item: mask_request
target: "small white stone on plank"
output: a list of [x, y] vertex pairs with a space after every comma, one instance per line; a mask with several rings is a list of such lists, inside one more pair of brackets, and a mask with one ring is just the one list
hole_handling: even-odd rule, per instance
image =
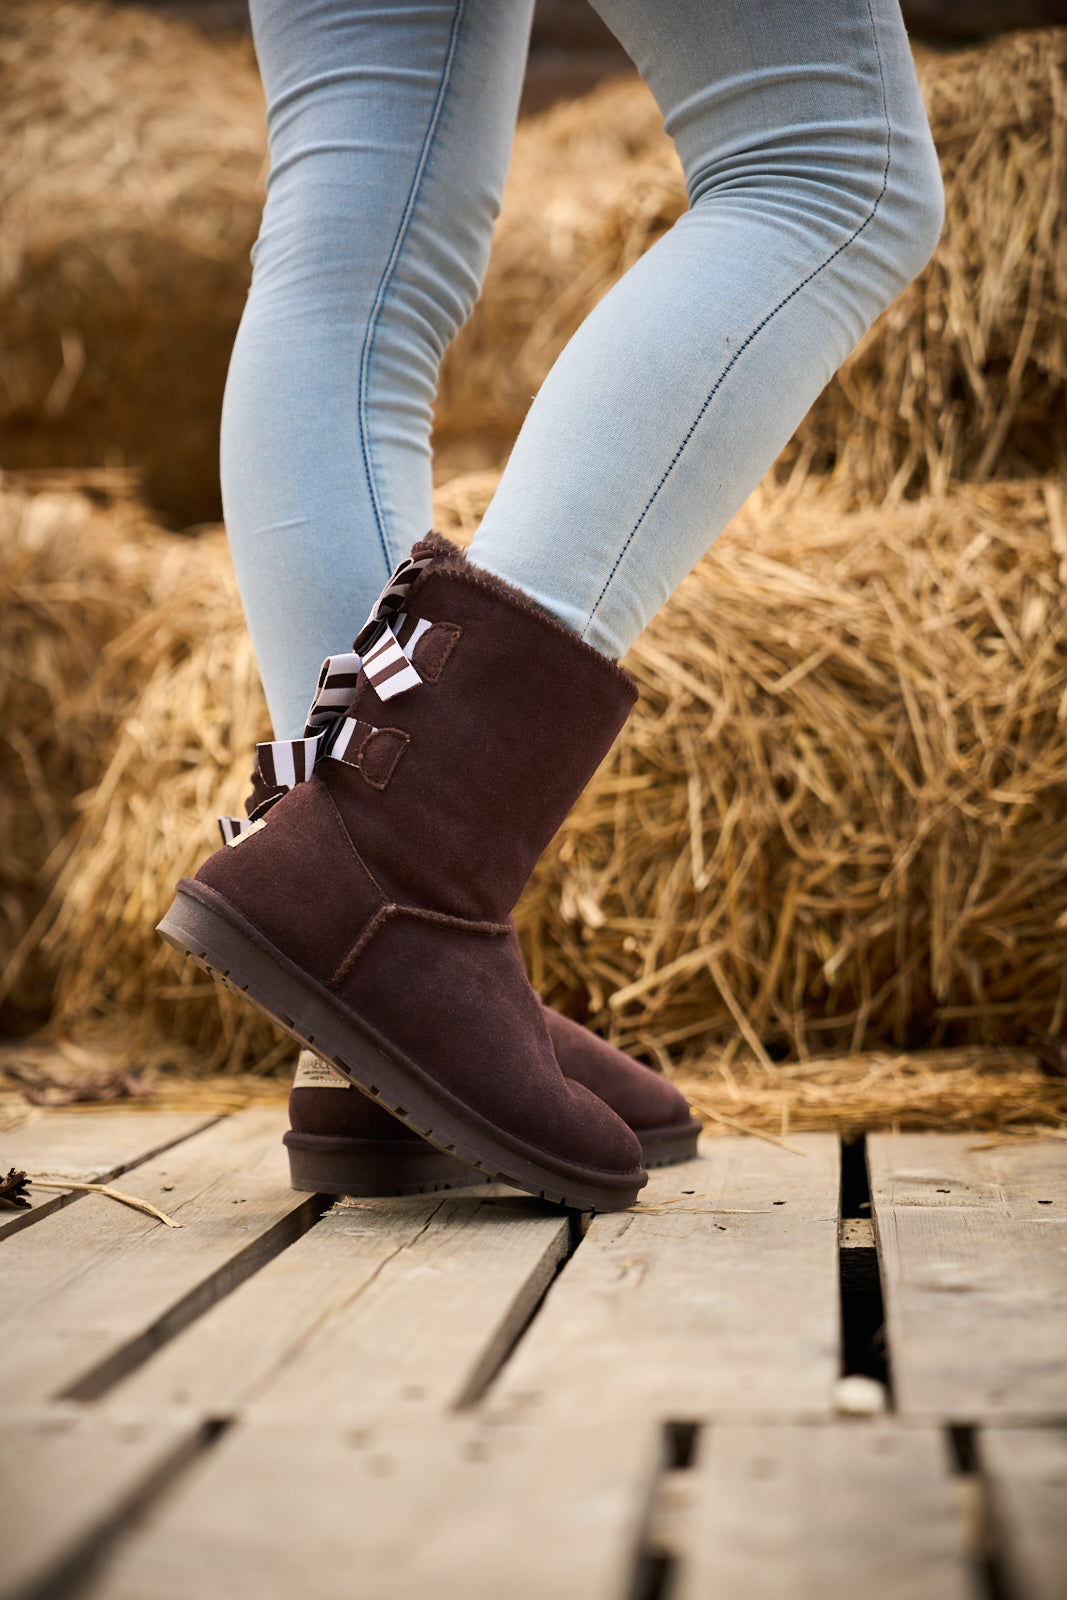
[[840, 1378], [835, 1384], [833, 1394], [835, 1411], [841, 1415], [862, 1416], [878, 1416], [885, 1412], [888, 1406], [888, 1396], [884, 1385], [872, 1378], [861, 1374], [853, 1374]]

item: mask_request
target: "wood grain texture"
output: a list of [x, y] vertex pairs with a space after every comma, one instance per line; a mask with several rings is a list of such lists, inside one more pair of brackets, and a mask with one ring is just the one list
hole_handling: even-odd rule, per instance
[[157, 1484], [197, 1449], [199, 1430], [189, 1418], [156, 1419], [149, 1423], [101, 1416], [72, 1406], [60, 1406], [0, 1426], [0, 1600], [30, 1600], [84, 1567], [91, 1552], [140, 1504], [150, 1498]]
[[[568, 1245], [570, 1222], [560, 1211], [525, 1197], [489, 1193], [480, 1188], [472, 1193], [367, 1201], [336, 1209], [112, 1388], [92, 1410], [104, 1427], [100, 1456], [91, 1473], [93, 1487], [67, 1504], [50, 1490], [57, 1460], [65, 1467], [70, 1449], [65, 1437], [27, 1459], [19, 1482], [27, 1503], [47, 1507], [56, 1551], [87, 1545], [122, 1516], [131, 1494], [131, 1452], [113, 1447], [124, 1426], [140, 1432], [149, 1464], [175, 1433], [192, 1440], [212, 1417], [268, 1419], [255, 1437], [267, 1442], [222, 1492], [226, 1504], [237, 1491], [236, 1518], [270, 1485], [278, 1464], [269, 1453], [277, 1442], [312, 1430], [325, 1453], [385, 1418], [408, 1426], [449, 1412], [492, 1371], [538, 1300]], [[200, 1152], [206, 1170], [218, 1175], [237, 1151]], [[37, 1542], [38, 1580], [50, 1570], [54, 1553]], [[190, 1469], [193, 1480], [211, 1464], [209, 1456]], [[280, 1529], [288, 1541], [303, 1512]], [[235, 1443], [229, 1437], [217, 1446], [225, 1460]], [[284, 1463], [289, 1446], [277, 1445]]]
[[[5, 1172], [11, 1166], [41, 1178], [64, 1177], [83, 1182], [109, 1181], [216, 1122], [216, 1115], [203, 1113], [111, 1110], [97, 1112], [47, 1111], [34, 1121], [0, 1136], [0, 1164]], [[80, 1198], [76, 1193], [60, 1194], [39, 1190], [31, 1191], [32, 1209], [19, 1212], [0, 1211], [0, 1240], [7, 1238]]]
[[407, 1417], [440, 1412], [460, 1404], [492, 1373], [552, 1278], [568, 1246], [569, 1222], [559, 1211], [529, 1197], [493, 1195], [480, 1188], [472, 1193], [361, 1200], [357, 1206], [333, 1209], [313, 1229], [167, 1346], [115, 1390], [116, 1403], [148, 1413], [161, 1405], [193, 1405], [203, 1414], [240, 1415], [253, 1401], [256, 1415], [305, 1425], [309, 1417], [321, 1417], [325, 1429], [364, 1426], [383, 1414]]
[[979, 1456], [988, 1491], [994, 1542], [1012, 1594], [1018, 1600], [1062, 1600], [1067, 1593], [1067, 1428], [1059, 1426], [1046, 1428], [986, 1429], [979, 1435]]
[[975, 1150], [979, 1135], [914, 1134], [868, 1138], [872, 1204], [879, 1248], [896, 1405], [901, 1414], [962, 1421], [1043, 1419], [1063, 1415], [1067, 1407], [1067, 1168], [1061, 1143], [1053, 1140]]
[[678, 1582], [672, 1593], [680, 1600], [848, 1600], [971, 1600], [970, 1578], [950, 1486], [949, 1465], [943, 1438], [937, 1430], [851, 1422], [822, 1426], [717, 1426], [701, 1442]]
[[318, 1213], [314, 1197], [295, 1194], [288, 1185], [280, 1137], [284, 1127], [284, 1110], [245, 1110], [191, 1138], [124, 1176], [124, 1189], [159, 1206], [184, 1225], [178, 1231], [102, 1196], [89, 1195], [3, 1244], [4, 1293], [0, 1302], [0, 1334], [5, 1354], [0, 1373], [0, 1405], [25, 1408], [67, 1392], [89, 1399], [148, 1355], [310, 1224]]
[[[639, 1517], [634, 1498], [648, 1495], [653, 1461], [647, 1431], [627, 1424], [610, 1437], [597, 1428], [582, 1442], [489, 1429], [456, 1409], [479, 1391], [533, 1310], [569, 1246], [570, 1218], [527, 1196], [475, 1193], [373, 1201], [334, 1211], [284, 1254], [140, 1373], [116, 1389], [109, 1403], [142, 1410], [177, 1399], [176, 1375], [201, 1405], [213, 1391], [247, 1396], [232, 1430], [167, 1494], [141, 1530], [124, 1542], [93, 1594], [280, 1596], [395, 1597], [398, 1593], [485, 1594], [615, 1596], [628, 1573]], [[274, 1348], [267, 1364], [262, 1327], [296, 1295], [318, 1312], [314, 1325], [290, 1329], [287, 1352]], [[251, 1387], [237, 1370], [242, 1332], [258, 1377]]]
[[[279, 1108], [241, 1113], [139, 1166], [122, 1182], [188, 1224], [178, 1234], [94, 1196], [5, 1241], [0, 1402], [0, 1541], [10, 1578], [0, 1600], [43, 1600], [48, 1584], [98, 1552], [83, 1600], [350, 1600], [499, 1600], [621, 1600], [636, 1593], [640, 1549], [673, 1556], [672, 1600], [969, 1600], [973, 1576], [943, 1430], [914, 1402], [902, 1418], [846, 1421], [832, 1417], [838, 1365], [838, 1146], [833, 1136], [800, 1135], [804, 1157], [746, 1138], [712, 1139], [702, 1160], [658, 1172], [631, 1212], [594, 1218], [573, 1254], [575, 1220], [529, 1197], [484, 1189], [336, 1207], [301, 1236], [298, 1208], [316, 1203], [287, 1189]], [[938, 1421], [970, 1419], [958, 1406], [1000, 1375], [1013, 1417], [1044, 1395], [1048, 1416], [1063, 1414], [1063, 1201], [1067, 1163], [1056, 1143], [976, 1153], [965, 1139], [870, 1139], [874, 1209], [891, 1307], [891, 1352], [900, 1395], [929, 1392]], [[979, 1434], [979, 1456], [1011, 1600], [1059, 1600], [1063, 1579], [1067, 1429], [993, 1427]], [[692, 1468], [664, 1458], [663, 1421], [704, 1422]], [[103, 1374], [103, 1397], [90, 1407], [46, 1400], [90, 1372]], [[216, 1416], [228, 1426], [213, 1443], [206, 1424]]]
[[[570, 1220], [556, 1208], [527, 1196], [484, 1197], [476, 1191], [468, 1196], [440, 1196], [429, 1220], [413, 1240], [396, 1251], [339, 1316], [328, 1319], [265, 1392], [253, 1411], [257, 1419], [301, 1423], [309, 1417], [327, 1418], [332, 1429], [371, 1426], [378, 1418], [428, 1416], [465, 1404], [491, 1376], [544, 1293], [568, 1247]], [[371, 1225], [379, 1202], [365, 1202], [364, 1218]]]
[[700, 1160], [654, 1173], [638, 1207], [593, 1219], [582, 1245], [550, 1292], [542, 1311], [490, 1397], [493, 1415], [551, 1420], [633, 1414], [680, 1420], [771, 1412], [777, 1415], [830, 1415], [839, 1360], [838, 1237], [839, 1144], [831, 1135], [809, 1134], [797, 1138], [803, 1157], [754, 1139], [726, 1137], [707, 1140]]
[[304, 1428], [251, 1423], [225, 1439], [118, 1550], [82, 1600], [294, 1600], [416, 1600], [617, 1600], [631, 1592], [637, 1535], [649, 1496], [658, 1450], [656, 1431], [631, 1422], [561, 1429], [489, 1427], [462, 1417], [443, 1422], [395, 1423], [347, 1435], [324, 1430], [311, 1417]]

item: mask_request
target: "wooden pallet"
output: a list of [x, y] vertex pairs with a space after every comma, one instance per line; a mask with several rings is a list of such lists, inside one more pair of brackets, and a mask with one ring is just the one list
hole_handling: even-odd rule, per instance
[[[1055, 1140], [984, 1150], [969, 1136], [870, 1137], [868, 1211], [856, 1161], [846, 1163], [843, 1219], [840, 1145], [830, 1134], [798, 1136], [793, 1150], [742, 1137], [708, 1139], [701, 1160], [657, 1173], [632, 1211], [585, 1220], [502, 1189], [328, 1205], [287, 1188], [280, 1108], [219, 1117], [151, 1113], [55, 1114], [4, 1137], [3, 1162], [88, 1180], [123, 1172], [118, 1188], [151, 1201], [184, 1225], [174, 1230], [100, 1195], [45, 1195], [32, 1213], [0, 1213], [0, 1600], [342, 1600], [925, 1600], [1063, 1600], [1067, 1587], [1067, 1148]], [[885, 1345], [871, 1344], [885, 1301]]]

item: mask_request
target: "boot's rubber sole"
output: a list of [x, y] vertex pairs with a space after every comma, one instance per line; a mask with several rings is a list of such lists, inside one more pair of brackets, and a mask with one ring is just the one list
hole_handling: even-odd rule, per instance
[[289, 1130], [283, 1140], [288, 1150], [291, 1186], [294, 1190], [326, 1194], [381, 1197], [416, 1194], [487, 1183], [490, 1178], [428, 1144], [417, 1145], [413, 1140], [367, 1140], [350, 1137], [307, 1134]]
[[296, 1040], [335, 1065], [354, 1084], [435, 1147], [482, 1174], [486, 1180], [503, 1182], [556, 1203], [580, 1210], [615, 1211], [631, 1206], [647, 1179], [641, 1168], [624, 1173], [582, 1168], [554, 1159], [514, 1138], [462, 1102], [377, 1033], [375, 1029], [287, 957], [217, 892], [195, 880], [181, 879], [173, 904], [156, 929], [166, 941], [278, 1024]]
[[[364, 1139], [348, 1136], [313, 1134], [290, 1129], [283, 1140], [289, 1154], [291, 1187], [297, 1191], [367, 1197], [417, 1194], [487, 1182], [488, 1178], [425, 1143], [420, 1145], [409, 1139]], [[694, 1118], [689, 1123], [634, 1130], [642, 1143], [644, 1167], [650, 1168], [676, 1164], [696, 1157], [701, 1124]]]

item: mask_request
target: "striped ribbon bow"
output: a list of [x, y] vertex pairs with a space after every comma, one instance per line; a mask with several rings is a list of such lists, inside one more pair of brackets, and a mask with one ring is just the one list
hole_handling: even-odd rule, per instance
[[[327, 657], [320, 669], [316, 693], [310, 706], [302, 739], [275, 741], [256, 745], [262, 779], [271, 787], [287, 791], [310, 777], [317, 762], [324, 757], [345, 760], [360, 728], [360, 739], [376, 728], [343, 715], [351, 701], [361, 667], [383, 702], [414, 687], [422, 681], [410, 658], [415, 646], [431, 623], [421, 618], [403, 645], [397, 637], [407, 619], [401, 608], [420, 571], [431, 563], [431, 555], [417, 559], [407, 558], [395, 569], [354, 641], [351, 652]], [[219, 817], [219, 825], [224, 843], [231, 844], [254, 826], [281, 795], [274, 795], [247, 818]]]

